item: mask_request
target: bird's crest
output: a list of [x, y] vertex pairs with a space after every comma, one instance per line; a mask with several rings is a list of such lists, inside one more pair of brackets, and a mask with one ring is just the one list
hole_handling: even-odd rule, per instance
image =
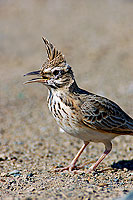
[[45, 38], [42, 37], [43, 41], [44, 41], [47, 53], [48, 59], [47, 57], [47, 61], [43, 64], [42, 69], [43, 70], [45, 68], [51, 67], [55, 67], [62, 64], [65, 64], [66, 62], [64, 55], [62, 54], [60, 50], [59, 50], [51, 43]]

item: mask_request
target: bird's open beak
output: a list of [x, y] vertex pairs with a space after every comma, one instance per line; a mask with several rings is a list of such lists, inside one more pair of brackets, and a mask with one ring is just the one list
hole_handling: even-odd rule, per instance
[[23, 83], [25, 84], [29, 83], [38, 82], [40, 83], [41, 81], [41, 83], [44, 82], [44, 78], [42, 76], [41, 70], [36, 71], [30, 72], [24, 75], [25, 76], [36, 75], [40, 77], [29, 80]]

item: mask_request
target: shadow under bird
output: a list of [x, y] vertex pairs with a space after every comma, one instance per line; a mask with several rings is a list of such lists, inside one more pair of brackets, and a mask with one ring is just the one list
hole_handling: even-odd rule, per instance
[[47, 39], [43, 38], [48, 56], [46, 61], [39, 70], [28, 73], [24, 76], [35, 75], [38, 77], [25, 82], [25, 84], [38, 82], [44, 84], [48, 89], [48, 96], [47, 100], [49, 109], [56, 121], [59, 126], [67, 133], [73, 136], [81, 139], [84, 143], [80, 150], [72, 161], [69, 166], [62, 168], [54, 170], [59, 171], [67, 170], [71, 171], [80, 168], [75, 166], [75, 165], [79, 157], [86, 147], [90, 142], [102, 142], [105, 146], [105, 151], [97, 161], [89, 169], [89, 171], [95, 170], [100, 163], [112, 149], [112, 145], [111, 140], [116, 137], [122, 135], [133, 135], [133, 119], [120, 108], [117, 104], [110, 100], [101, 96], [91, 93], [80, 88], [77, 84], [71, 67], [67, 63], [63, 54], [51, 43]]

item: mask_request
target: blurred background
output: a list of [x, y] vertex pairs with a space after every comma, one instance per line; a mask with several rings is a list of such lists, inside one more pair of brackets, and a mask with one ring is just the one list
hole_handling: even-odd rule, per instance
[[[50, 0], [31, 0], [27, 1], [7, 0], [0, 0], [0, 69], [1, 81], [0, 86], [4, 93], [8, 96], [8, 92], [13, 92], [14, 88], [18, 88], [25, 93], [29, 90], [34, 90], [35, 94], [39, 90], [37, 85], [28, 86], [21, 86], [24, 79], [22, 75], [30, 70], [38, 69], [46, 59], [46, 54], [44, 45], [41, 38], [43, 36], [52, 42], [65, 54], [67, 61], [73, 68], [78, 82], [80, 82], [80, 86], [92, 91], [99, 93], [120, 102], [125, 109], [130, 113], [132, 103], [131, 99], [133, 91], [133, 27], [132, 23], [133, 15], [133, 1], [129, 0], [122, 0], [84, 1], [77, 0], [75, 1], [70, 0], [66, 1], [58, 0], [54, 1]], [[46, 89], [44, 89], [45, 94]]]
[[[73, 67], [76, 79], [80, 87], [90, 91], [107, 97], [118, 103], [124, 110], [133, 117], [133, 0], [83, 0], [66, 0], [27, 0], [20, 1], [16, 0], [0, 0], [0, 147], [1, 151], [0, 158], [7, 161], [0, 165], [2, 171], [6, 172], [15, 169], [34, 171], [47, 169], [58, 164], [62, 161], [63, 165], [69, 162], [79, 149], [82, 143], [81, 141], [66, 134], [60, 132], [48, 110], [46, 102], [47, 94], [47, 90], [43, 85], [39, 84], [23, 85], [23, 82], [28, 79], [22, 76], [27, 72], [39, 69], [46, 59], [46, 50], [41, 38], [45, 37], [58, 47], [57, 48], [63, 52], [69, 65]], [[130, 136], [122, 136], [115, 139], [113, 143], [114, 147], [111, 154], [105, 161], [108, 165], [121, 159], [131, 159], [132, 154], [131, 149], [132, 141]], [[95, 158], [103, 152], [103, 145], [91, 143], [89, 147], [89, 153], [82, 156], [81, 163], [84, 159]]]

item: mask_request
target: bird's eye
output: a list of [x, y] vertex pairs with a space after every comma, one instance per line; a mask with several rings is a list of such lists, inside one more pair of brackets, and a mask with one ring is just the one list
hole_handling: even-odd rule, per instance
[[55, 76], [59, 74], [59, 70], [55, 70], [53, 73]]

